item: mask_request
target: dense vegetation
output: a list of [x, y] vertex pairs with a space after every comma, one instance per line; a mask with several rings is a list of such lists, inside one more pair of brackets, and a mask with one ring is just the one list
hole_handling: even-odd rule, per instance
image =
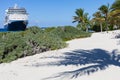
[[88, 13], [83, 10], [85, 9], [80, 8], [75, 10], [77, 11], [75, 11], [76, 15], [74, 16], [73, 17], [74, 21], [72, 22], [78, 22], [78, 25], [77, 26], [79, 29], [88, 31], [88, 29], [91, 29], [97, 32], [104, 31], [109, 30], [120, 29], [120, 0], [115, 0], [115, 1], [112, 5], [106, 4], [108, 5], [102, 5], [98, 8], [98, 12], [97, 10], [93, 15], [93, 19], [92, 17], [91, 20]]
[[58, 49], [63, 48], [68, 45], [65, 42], [65, 41], [76, 38], [85, 37], [87, 37], [91, 35], [88, 33], [82, 32], [75, 28], [75, 27], [70, 26], [66, 26], [64, 27], [58, 27], [54, 28], [56, 27], [51, 28], [41, 29], [37, 27], [31, 27], [26, 30], [27, 31], [13, 32], [1, 32], [0, 35], [0, 63], [7, 62], [9, 62], [17, 59], [20, 58], [27, 56], [32, 55], [43, 52], [45, 51]]
[[50, 29], [51, 28], [47, 28], [49, 29], [51, 30], [50, 32], [58, 36], [64, 41], [70, 40], [76, 38], [81, 38], [90, 36], [91, 35], [86, 32], [81, 31], [74, 27], [70, 26], [66, 26], [64, 27], [58, 27], [52, 30], [51, 29], [53, 28]]

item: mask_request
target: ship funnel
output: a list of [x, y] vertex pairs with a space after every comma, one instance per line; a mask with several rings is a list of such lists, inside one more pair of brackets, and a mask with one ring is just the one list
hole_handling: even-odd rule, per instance
[[19, 7], [18, 6], [16, 3], [14, 6], [15, 9]]

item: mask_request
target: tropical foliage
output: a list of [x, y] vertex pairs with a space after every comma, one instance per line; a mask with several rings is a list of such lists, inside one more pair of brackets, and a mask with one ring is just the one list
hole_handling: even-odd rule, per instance
[[[95, 22], [99, 22], [100, 24], [105, 26], [106, 27], [106, 31], [107, 30], [119, 29], [120, 27], [120, 0], [116, 0], [112, 5], [107, 4], [109, 5], [102, 5], [101, 8], [100, 6], [98, 10], [99, 10], [101, 14], [101, 18], [99, 17], [100, 18], [97, 17], [92, 18], [95, 19]], [[94, 13], [97, 14], [97, 13], [98, 12]]]
[[101, 27], [100, 28], [101, 33], [103, 29], [103, 24], [105, 20], [101, 13], [100, 12], [99, 10], [98, 12], [94, 13], [93, 16], [94, 17], [91, 21], [95, 24], [97, 24]]
[[80, 28], [80, 30], [86, 30], [86, 32], [88, 32], [89, 20], [88, 13], [84, 12], [84, 9], [83, 9], [79, 8], [81, 9], [76, 9], [75, 14], [76, 12], [76, 16], [73, 16], [74, 21], [73, 20], [73, 24], [75, 22], [78, 22], [78, 28]]
[[77, 38], [89, 37], [91, 34], [86, 32], [81, 31], [74, 27], [70, 26], [66, 26], [62, 27], [57, 27], [57, 28], [52, 30], [51, 32], [54, 34], [55, 34], [60, 37], [63, 41], [67, 41], [72, 39]]
[[106, 31], [115, 29], [119, 29], [120, 27], [120, 0], [116, 0], [112, 5], [106, 4], [108, 5], [101, 5], [98, 9], [98, 11], [97, 11], [93, 14], [93, 18], [90, 19], [88, 16], [88, 13], [84, 12], [84, 9], [80, 8], [78, 10], [77, 8], [75, 12], [76, 16], [73, 16], [73, 21], [74, 19], [73, 23], [76, 22], [78, 22], [77, 26], [75, 26], [79, 28], [77, 29], [84, 30], [88, 31], [88, 29], [91, 29], [95, 31], [101, 31], [101, 32], [106, 30]]
[[119, 29], [120, 27], [120, 0], [117, 0], [112, 4], [111, 8], [112, 10], [110, 15], [114, 18], [111, 20], [112, 24], [118, 26]]
[[89, 33], [85, 33], [81, 32], [77, 29], [75, 27], [69, 26], [61, 27], [51, 28], [41, 29], [38, 27], [34, 26], [29, 28], [25, 31], [15, 32], [1, 32], [0, 35], [0, 63], [7, 62], [9, 62], [17, 59], [20, 58], [27, 56], [33, 55], [36, 54], [50, 50], [53, 50], [63, 48], [68, 45], [64, 42], [67, 40], [74, 39], [74, 38], [87, 37], [91, 35]]

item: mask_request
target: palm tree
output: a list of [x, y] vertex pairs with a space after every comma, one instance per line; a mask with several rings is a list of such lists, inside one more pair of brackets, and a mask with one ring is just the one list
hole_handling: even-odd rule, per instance
[[110, 9], [109, 4], [107, 5], [102, 5], [99, 9], [105, 20], [106, 25], [106, 29], [108, 32], [108, 18], [110, 11]]
[[120, 26], [120, 0], [116, 0], [112, 5], [111, 7], [112, 11], [111, 10], [110, 14], [113, 18], [114, 19], [110, 22], [114, 22], [114, 25], [116, 25]]
[[119, 9], [120, 11], [120, 0], [117, 0], [112, 4], [111, 8], [114, 10], [118, 10]]
[[101, 33], [102, 31], [102, 25], [105, 20], [102, 16], [102, 15], [99, 11], [93, 14], [94, 19], [93, 17], [92, 22], [98, 23], [100, 25]]
[[120, 16], [120, 9], [115, 9], [117, 10], [113, 10], [110, 12], [111, 16], [116, 17], [116, 16]]
[[84, 9], [79, 8], [81, 9], [76, 9], [75, 14], [76, 12], [76, 16], [73, 16], [74, 21], [73, 20], [73, 24], [75, 22], [78, 22], [78, 25], [81, 25], [78, 27], [85, 27], [87, 32], [88, 30], [88, 26], [89, 22], [88, 13], [86, 13], [85, 14]]
[[119, 28], [120, 24], [120, 16], [115, 15], [116, 13], [111, 12], [109, 18], [110, 16], [109, 21], [110, 25], [115, 26], [117, 27], [115, 28]]

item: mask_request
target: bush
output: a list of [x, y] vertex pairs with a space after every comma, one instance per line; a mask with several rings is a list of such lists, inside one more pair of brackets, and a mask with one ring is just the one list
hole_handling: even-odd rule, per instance
[[0, 63], [13, 61], [13, 60], [23, 57], [36, 54], [42, 52], [50, 50], [58, 49], [63, 48], [66, 46], [65, 42], [62, 41], [60, 37], [56, 36], [55, 35], [51, 33], [52, 34], [45, 33], [45, 31], [40, 29], [41, 28], [35, 27], [31, 27], [29, 28], [25, 31], [15, 32], [8, 32], [0, 33], [0, 46], [1, 44], [0, 49]]
[[34, 26], [29, 28], [25, 31], [13, 32], [1, 32], [0, 35], [0, 63], [6, 62], [10, 62], [19, 58], [21, 58], [27, 56], [33, 55], [39, 53], [50, 50], [53, 50], [63, 48], [67, 45], [65, 42], [65, 41], [76, 38], [87, 37], [91, 35], [88, 33], [82, 32], [77, 29], [76, 28], [71, 26], [59, 27], [54, 27], [50, 28], [42, 29], [39, 28]]
[[58, 27], [52, 30], [51, 29], [51, 33], [52, 33], [60, 37], [63, 41], [66, 41], [76, 38], [79, 38], [88, 37], [92, 34], [84, 32], [79, 30], [76, 28], [72, 26], [66, 26], [62, 27]]

